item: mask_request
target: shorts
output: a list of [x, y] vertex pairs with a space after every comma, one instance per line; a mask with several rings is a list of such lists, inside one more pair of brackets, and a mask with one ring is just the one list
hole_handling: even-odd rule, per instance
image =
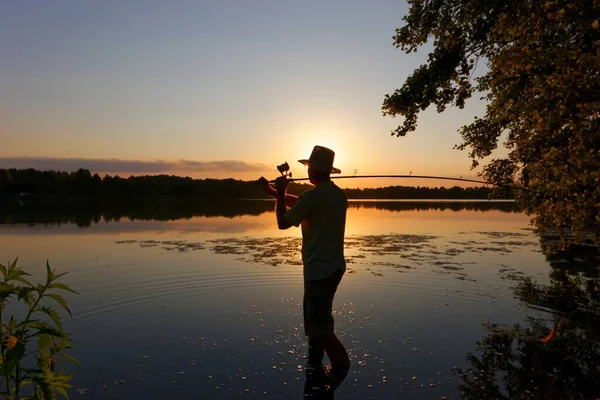
[[330, 334], [334, 333], [334, 320], [332, 314], [333, 301], [335, 293], [344, 273], [342, 270], [338, 270], [330, 276], [324, 279], [304, 282], [304, 295], [303, 304], [304, 328], [306, 336], [312, 336], [322, 334]]

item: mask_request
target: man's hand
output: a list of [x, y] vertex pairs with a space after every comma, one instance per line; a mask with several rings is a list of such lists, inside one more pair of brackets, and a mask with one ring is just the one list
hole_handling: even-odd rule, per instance
[[289, 184], [289, 180], [284, 176], [281, 176], [276, 179], [275, 184], [276, 191], [279, 193], [285, 193], [286, 190]]

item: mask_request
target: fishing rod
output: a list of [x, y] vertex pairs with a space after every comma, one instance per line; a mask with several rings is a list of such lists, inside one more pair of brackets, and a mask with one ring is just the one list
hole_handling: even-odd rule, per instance
[[[464, 182], [495, 186], [495, 187], [519, 190], [536, 195], [539, 201], [545, 201], [549, 199], [566, 202], [576, 206], [579, 204], [567, 198], [557, 198], [553, 196], [547, 197], [542, 193], [520, 186], [507, 184], [503, 184], [471, 179], [442, 176], [422, 175], [412, 175], [412, 171], [409, 175], [393, 174], [363, 175], [349, 175], [324, 177], [292, 178], [292, 173], [288, 170], [290, 169], [289, 164], [286, 162], [277, 166], [277, 170], [288, 180], [291, 182], [296, 182], [320, 179], [343, 179], [366, 178], [392, 178], [415, 179], [432, 179], [454, 181], [460, 181]], [[255, 182], [257, 184], [262, 184], [262, 178]], [[270, 183], [275, 183], [275, 180], [264, 180]]]
[[[347, 175], [343, 176], [332, 176], [328, 179], [341, 179], [364, 178], [405, 178], [428, 179], [432, 179], [447, 180], [469, 182], [471, 183], [488, 184], [492, 185], [492, 183], [476, 180], [462, 178], [458, 178], [439, 176], [417, 175]], [[313, 179], [319, 179], [318, 177], [316, 178], [291, 178], [287, 180], [294, 182], [301, 181], [305, 181]], [[273, 183], [276, 181], [274, 180], [268, 182]]]
[[[495, 186], [498, 187], [502, 187], [524, 191], [539, 195], [539, 193], [523, 187], [505, 184], [500, 184], [484, 181], [471, 179], [442, 176], [423, 175], [401, 174], [390, 174], [368, 175], [350, 175], [334, 176], [319, 178], [321, 177], [305, 178], [292, 178], [292, 174], [289, 170], [289, 164], [286, 162], [277, 166], [277, 170], [291, 182], [307, 181], [317, 179], [349, 179], [372, 178], [391, 178], [414, 179], [431, 179], [457, 181]], [[268, 183], [275, 183], [275, 180], [269, 180]]]

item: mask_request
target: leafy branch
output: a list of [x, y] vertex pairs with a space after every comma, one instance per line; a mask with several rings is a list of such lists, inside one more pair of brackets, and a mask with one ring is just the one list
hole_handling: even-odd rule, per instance
[[[58, 393], [68, 399], [69, 380], [73, 376], [57, 369], [57, 363], [61, 361], [78, 362], [67, 353], [72, 343], [69, 334], [64, 331], [60, 314], [55, 307], [64, 310], [72, 317], [67, 301], [57, 290], [79, 294], [67, 285], [57, 280], [67, 273], [58, 274], [46, 263], [46, 282], [35, 285], [29, 281], [30, 274], [17, 265], [18, 258], [6, 265], [0, 264], [0, 337], [2, 341], [0, 347], [0, 397], [11, 399], [27, 399], [36, 400], [55, 399]], [[5, 313], [8, 303], [14, 299], [28, 307], [25, 317], [19, 321], [13, 314], [5, 321]], [[26, 366], [32, 355], [34, 355], [33, 366]]]

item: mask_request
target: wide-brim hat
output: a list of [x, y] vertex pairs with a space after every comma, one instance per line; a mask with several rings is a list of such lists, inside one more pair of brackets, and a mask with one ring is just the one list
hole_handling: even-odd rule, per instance
[[336, 174], [342, 173], [340, 169], [334, 167], [333, 164], [335, 153], [331, 149], [318, 145], [314, 147], [309, 159], [297, 160], [304, 165], [309, 166], [317, 170], [325, 173]]

